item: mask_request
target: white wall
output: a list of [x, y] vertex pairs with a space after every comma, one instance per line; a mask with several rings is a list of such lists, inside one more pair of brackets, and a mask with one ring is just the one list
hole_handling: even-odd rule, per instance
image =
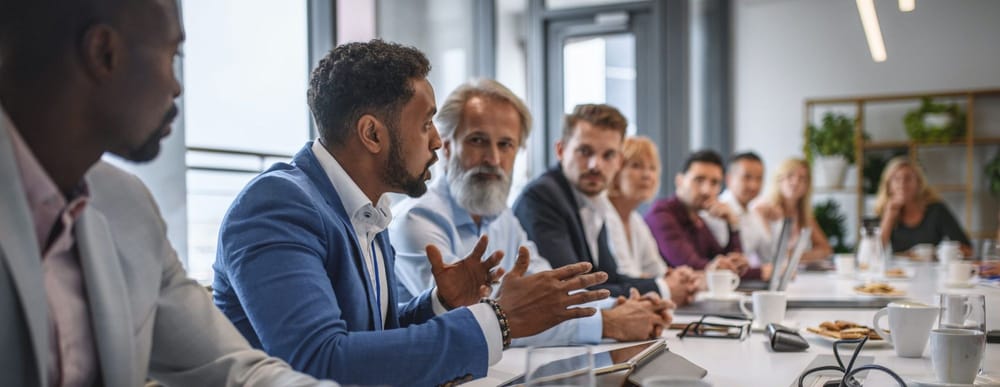
[[[803, 124], [804, 99], [852, 95], [920, 92], [942, 90], [1000, 87], [1000, 31], [1000, 0], [920, 0], [912, 13], [899, 12], [896, 0], [875, 0], [889, 59], [881, 64], [872, 61], [854, 1], [806, 0], [736, 0], [733, 7], [734, 91], [734, 135], [736, 150], [753, 149], [761, 154], [770, 171], [785, 158], [801, 155], [803, 144]], [[972, 224], [985, 223], [984, 227], [995, 227], [996, 202], [983, 194], [983, 211], [989, 215], [980, 220], [977, 210]], [[974, 174], [981, 175], [982, 166], [974, 165]], [[992, 156], [996, 148], [980, 150]], [[960, 216], [964, 211], [953, 204], [953, 208]], [[982, 155], [977, 155], [977, 164], [987, 159]]]

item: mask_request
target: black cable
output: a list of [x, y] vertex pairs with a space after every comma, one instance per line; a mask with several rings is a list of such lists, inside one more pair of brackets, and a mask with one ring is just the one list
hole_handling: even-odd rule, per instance
[[[804, 380], [809, 375], [821, 371], [840, 371], [843, 375], [838, 386], [841, 387], [851, 387], [860, 386], [860, 382], [855, 379], [854, 375], [860, 372], [870, 370], [875, 370], [884, 372], [888, 374], [902, 387], [908, 386], [897, 373], [886, 367], [873, 364], [861, 366], [854, 370], [855, 362], [863, 347], [868, 342], [868, 337], [866, 336], [859, 339], [851, 339], [839, 340], [833, 343], [833, 351], [837, 365], [822, 366], [807, 370], [800, 375], [798, 382], [798, 387], [804, 387]], [[838, 347], [840, 344], [857, 344], [846, 368], [840, 357]]]

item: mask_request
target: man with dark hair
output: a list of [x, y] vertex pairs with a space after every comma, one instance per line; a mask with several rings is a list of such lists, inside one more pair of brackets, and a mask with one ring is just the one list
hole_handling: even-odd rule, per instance
[[598, 287], [608, 289], [615, 296], [629, 296], [633, 287], [651, 297], [669, 297], [678, 305], [690, 302], [696, 289], [690, 270], [671, 270], [664, 276], [657, 278], [634, 278], [618, 273], [617, 266], [604, 225], [604, 214], [610, 213], [604, 206], [610, 206], [604, 195], [621, 164], [621, 152], [627, 125], [625, 117], [613, 106], [602, 104], [577, 105], [565, 119], [562, 138], [555, 146], [559, 163], [528, 184], [513, 206], [513, 210], [529, 238], [536, 243], [539, 253], [548, 260], [552, 267], [561, 267], [582, 262], [589, 262], [609, 275], [608, 282]]
[[[722, 158], [715, 151], [702, 150], [693, 153], [685, 160], [684, 169], [675, 176], [676, 193], [672, 197], [656, 200], [644, 217], [656, 240], [661, 254], [670, 267], [687, 265], [695, 269], [729, 269], [740, 275], [759, 278], [759, 269], [750, 270], [741, 252], [739, 218], [729, 206], [718, 201], [724, 170]], [[723, 246], [716, 240], [708, 226], [698, 214], [703, 210], [710, 216], [725, 219], [728, 227], [729, 243]]]
[[314, 385], [318, 381], [293, 371], [287, 364], [252, 348], [207, 298], [203, 288], [188, 278], [166, 236], [166, 228], [151, 195], [138, 179], [100, 160], [106, 151], [136, 162], [153, 160], [178, 111], [173, 101], [182, 91], [172, 69], [183, 34], [174, 0], [46, 0], [24, 1], [0, 0], [0, 182], [0, 272], [0, 342], [5, 350], [0, 356], [0, 379], [8, 386], [140, 386], [151, 378], [167, 385], [190, 386], [264, 385], [269, 386]]
[[426, 77], [429, 70], [427, 59], [415, 48], [374, 40], [338, 46], [319, 62], [310, 79], [309, 101], [321, 138], [306, 144], [289, 164], [279, 163], [252, 180], [236, 198], [221, 226], [215, 271], [214, 300], [252, 344], [288, 361], [295, 368], [319, 377], [333, 377], [344, 383], [364, 385], [434, 385], [485, 376], [489, 365], [497, 363], [512, 339], [533, 335], [569, 319], [593, 315], [595, 309], [566, 307], [608, 297], [607, 291], [571, 292], [605, 281], [604, 273], [586, 274], [591, 265], [579, 265], [525, 276], [531, 256], [522, 248], [512, 269], [503, 280], [496, 300], [486, 298], [505, 271], [490, 271], [503, 257], [499, 252], [482, 259], [488, 240], [482, 237], [464, 260], [445, 265], [437, 247], [428, 246], [426, 252], [437, 286], [402, 304], [395, 274], [395, 254], [385, 230], [392, 218], [386, 193], [394, 192], [417, 196], [425, 192], [435, 152], [443, 144], [432, 121], [436, 108], [433, 91]]
[[[766, 231], [766, 222], [754, 211], [750, 211], [750, 203], [759, 196], [763, 187], [764, 166], [760, 157], [753, 152], [743, 152], [734, 155], [730, 158], [726, 174], [726, 190], [719, 195], [719, 202], [724, 203], [736, 213], [740, 220], [740, 238], [741, 248], [751, 268], [761, 268], [761, 277], [769, 280], [771, 269], [770, 260], [774, 252], [771, 239]], [[702, 217], [708, 224], [720, 244], [727, 244], [729, 239], [729, 229], [725, 219], [708, 216]]]

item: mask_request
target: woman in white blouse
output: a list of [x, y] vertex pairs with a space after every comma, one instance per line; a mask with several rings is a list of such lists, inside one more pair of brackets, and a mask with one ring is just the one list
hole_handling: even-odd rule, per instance
[[656, 278], [666, 273], [667, 267], [659, 252], [655, 239], [642, 217], [636, 210], [640, 204], [650, 200], [657, 194], [659, 187], [660, 162], [656, 145], [646, 137], [633, 137], [624, 140], [622, 166], [609, 187], [607, 197], [614, 212], [605, 217], [605, 224], [617, 264], [619, 273], [633, 277]]

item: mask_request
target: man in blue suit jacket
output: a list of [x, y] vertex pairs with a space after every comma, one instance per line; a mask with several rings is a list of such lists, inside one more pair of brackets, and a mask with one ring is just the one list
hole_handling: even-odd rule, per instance
[[401, 192], [413, 196], [423, 195], [441, 140], [431, 120], [436, 110], [432, 88], [425, 78], [430, 66], [423, 54], [412, 48], [375, 40], [367, 43], [353, 43], [335, 48], [315, 69], [310, 82], [309, 103], [320, 132], [320, 140], [308, 143], [289, 164], [278, 163], [252, 181], [236, 198], [222, 224], [213, 285], [216, 304], [254, 345], [289, 362], [295, 368], [313, 375], [334, 376], [344, 384], [432, 385], [485, 376], [488, 366], [498, 361], [511, 338], [533, 335], [566, 320], [596, 313], [592, 308], [566, 308], [609, 296], [607, 291], [570, 292], [603, 282], [606, 274], [582, 274], [591, 269], [588, 263], [524, 277], [530, 256], [523, 248], [512, 271], [504, 278], [497, 300], [479, 303], [503, 273], [490, 271], [502, 257], [499, 253], [481, 261], [486, 244], [485, 238], [464, 261], [446, 266], [435, 247], [427, 250], [438, 286], [397, 307], [394, 253], [385, 231], [391, 218], [386, 192]]

